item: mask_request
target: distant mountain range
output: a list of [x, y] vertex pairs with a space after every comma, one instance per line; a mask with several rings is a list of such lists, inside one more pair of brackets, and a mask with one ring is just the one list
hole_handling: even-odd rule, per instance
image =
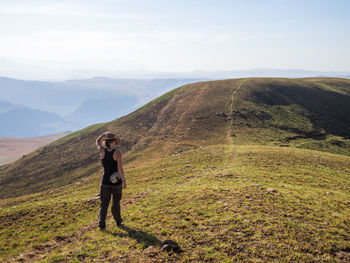
[[[162, 72], [140, 71], [126, 71], [108, 72], [104, 72], [104, 75], [109, 76], [127, 76], [135, 78], [204, 78], [212, 80], [216, 80], [236, 78], [261, 77], [295, 78], [314, 77], [329, 77], [350, 78], [350, 71], [322, 71], [314, 70], [292, 69], [281, 69], [259, 68], [254, 69], [244, 70], [224, 70], [212, 71], [198, 70], [190, 72]], [[99, 73], [103, 75], [103, 72]], [[87, 74], [90, 72], [86, 72]]]
[[109, 121], [129, 113], [138, 107], [169, 90], [190, 83], [200, 81], [201, 79], [115, 79], [100, 77], [96, 77], [91, 79], [73, 80], [69, 80], [61, 82], [31, 81], [13, 79], [4, 77], [0, 77], [0, 91], [1, 95], [0, 110], [0, 136], [29, 137], [38, 136], [70, 130], [76, 130], [87, 126], [91, 124]]
[[201, 81], [251, 77], [286, 77], [291, 78], [318, 77], [322, 76], [350, 78], [350, 72], [340, 71], [327, 72], [303, 70], [254, 69], [250, 70], [230, 71], [199, 71], [179, 73], [139, 71], [125, 71], [99, 72], [103, 74], [123, 76], [126, 78], [95, 77], [87, 79], [75, 79], [57, 82], [45, 81], [19, 80], [0, 76], [0, 92], [1, 96], [0, 107], [0, 136], [30, 137], [61, 132], [69, 130], [74, 131], [95, 123], [107, 122], [127, 114], [155, 98], [174, 88], [187, 84]]

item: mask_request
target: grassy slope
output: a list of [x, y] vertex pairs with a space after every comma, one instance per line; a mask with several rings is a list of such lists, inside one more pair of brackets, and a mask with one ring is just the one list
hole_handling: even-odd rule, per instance
[[[127, 262], [171, 260], [188, 261], [262, 261], [346, 261], [350, 258], [349, 209], [349, 132], [349, 81], [338, 79], [238, 79], [232, 80], [199, 83], [188, 85], [165, 95], [129, 115], [109, 123], [91, 126], [52, 143], [1, 170], [0, 178], [8, 187], [0, 186], [2, 196], [32, 194], [0, 201], [1, 235], [0, 254], [2, 258], [18, 257], [31, 261], [40, 260], [49, 261], [93, 259], [103, 261], [111, 259]], [[88, 198], [99, 192], [99, 184], [102, 171], [94, 145], [94, 139], [105, 130], [115, 131], [124, 139], [120, 145], [125, 154], [126, 172], [129, 184], [123, 195], [123, 214], [127, 223], [124, 229], [117, 229], [109, 213], [107, 234], [97, 231], [98, 199], [87, 202]], [[159, 251], [160, 242], [166, 239], [175, 240], [185, 251], [181, 254]], [[9, 177], [19, 166], [27, 176], [12, 182]], [[10, 188], [21, 183], [25, 188]], [[273, 187], [277, 193], [266, 190]], [[324, 152], [300, 148], [318, 149]]]
[[[127, 164], [128, 188], [123, 191], [122, 212], [127, 226], [118, 230], [108, 209], [107, 232], [102, 233], [97, 230], [98, 200], [86, 201], [99, 191], [100, 170], [72, 185], [46, 192], [18, 198], [2, 200], [0, 212], [1, 221], [0, 236], [1, 260], [12, 257], [19, 259], [48, 262], [64, 260], [75, 262], [82, 259], [103, 261], [119, 259], [123, 262], [157, 262], [165, 259], [181, 261], [231, 262], [243, 259], [247, 262], [273, 261], [328, 262], [349, 259], [350, 240], [349, 225], [350, 204], [349, 157], [340, 155], [300, 149], [253, 145], [211, 145], [185, 151], [141, 166], [136, 160]], [[159, 250], [161, 242], [167, 239], [175, 240], [184, 251], [179, 254]], [[276, 193], [267, 191], [268, 187], [275, 189]]]
[[[122, 139], [121, 146], [126, 161], [156, 158], [174, 152], [179, 145], [191, 145], [227, 143], [227, 136], [232, 136], [232, 141], [236, 144], [245, 144], [250, 143], [266, 145], [304, 148], [350, 155], [350, 80], [326, 78], [296, 79], [261, 78], [249, 78], [195, 83], [183, 86], [166, 94], [128, 115], [111, 122], [94, 125], [65, 137], [28, 155], [0, 170], [0, 198], [22, 195], [69, 184], [84, 176], [84, 173], [72, 172], [82, 166], [90, 173], [95, 171], [100, 166], [94, 144], [95, 138], [104, 131], [110, 130], [120, 135]], [[19, 170], [23, 176], [18, 177]]]

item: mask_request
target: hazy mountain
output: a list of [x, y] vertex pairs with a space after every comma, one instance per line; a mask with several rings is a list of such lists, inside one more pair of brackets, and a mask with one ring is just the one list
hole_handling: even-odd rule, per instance
[[[56, 121], [55, 125], [50, 125], [50, 132], [60, 132], [66, 130], [76, 130], [96, 122], [109, 121], [128, 113], [135, 109], [139, 106], [176, 87], [189, 83], [198, 81], [201, 79], [113, 79], [101, 77], [96, 77], [91, 79], [69, 80], [61, 82], [35, 81], [29, 81], [0, 77], [0, 90], [3, 100], [13, 104], [21, 104], [34, 109], [51, 112], [58, 115], [62, 118], [60, 122]], [[34, 122], [25, 122], [29, 126], [27, 130], [35, 131], [38, 127], [30, 127], [30, 125], [38, 125]], [[4, 111], [9, 105], [4, 105], [1, 109]], [[25, 136], [34, 136], [38, 134], [31, 133]], [[6, 124], [0, 122], [0, 129]], [[4, 128], [8, 132], [13, 132]]]
[[66, 119], [75, 123], [78, 125], [83, 126], [90, 125], [95, 123], [106, 122], [122, 116], [130, 112], [133, 106], [137, 105], [139, 101], [136, 97], [132, 96], [119, 95], [107, 98], [95, 99], [91, 99], [84, 102], [72, 113], [65, 116], [65, 120]]
[[0, 99], [0, 114], [7, 111], [17, 108], [24, 107], [24, 106], [17, 105], [10, 103], [6, 101], [1, 101]]
[[154, 98], [167, 91], [179, 86], [190, 83], [202, 80], [200, 79], [113, 79], [101, 77], [96, 77], [91, 79], [71, 80], [60, 82], [36, 81], [19, 80], [10, 78], [0, 77], [0, 91], [2, 96], [2, 100], [17, 104], [22, 104], [34, 108], [51, 111], [60, 114], [66, 114], [71, 113], [84, 102], [91, 99], [104, 99], [117, 96], [133, 96], [138, 100], [142, 102]]
[[45, 135], [54, 133], [58, 130], [62, 131], [67, 130], [71, 125], [57, 114], [29, 108], [24, 107], [13, 109], [0, 113], [0, 121], [1, 127], [0, 132], [0, 136], [13, 137], [29, 137]]

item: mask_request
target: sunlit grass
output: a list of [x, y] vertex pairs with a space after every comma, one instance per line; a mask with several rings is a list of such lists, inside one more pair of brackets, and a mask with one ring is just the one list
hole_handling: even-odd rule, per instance
[[[43, 251], [42, 262], [57, 262], [63, 259], [73, 261], [99, 259], [103, 261], [110, 260], [139, 261], [143, 258], [151, 261], [162, 258], [186, 262], [190, 260], [232, 262], [243, 260], [252, 262], [267, 261], [288, 261], [319, 262], [336, 261], [338, 253], [349, 249], [350, 183], [348, 179], [350, 174], [349, 157], [333, 154], [301, 149], [252, 145], [242, 145], [236, 146], [218, 145], [192, 149], [140, 166], [129, 163], [125, 168], [129, 188], [123, 191], [122, 212], [126, 228], [117, 228], [109, 210], [107, 220], [107, 232], [100, 232], [97, 228], [99, 201], [86, 202], [88, 198], [99, 192], [100, 173], [95, 174], [78, 183], [64, 187], [58, 192], [39, 194], [17, 200], [1, 201], [0, 215], [3, 223], [0, 231], [1, 239], [1, 258], [14, 257], [24, 251], [41, 252], [34, 248], [47, 243], [58, 247]], [[167, 239], [175, 240], [184, 251], [180, 254], [159, 251], [161, 241]], [[156, 255], [151, 256], [142, 251], [150, 246], [155, 246]], [[72, 238], [72, 242], [60, 242], [60, 237]]]

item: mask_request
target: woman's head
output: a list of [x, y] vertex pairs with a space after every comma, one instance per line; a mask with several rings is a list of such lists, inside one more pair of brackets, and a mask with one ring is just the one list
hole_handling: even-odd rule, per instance
[[114, 134], [109, 132], [107, 132], [103, 140], [103, 145], [104, 143], [105, 148], [110, 149], [117, 145], [120, 142], [120, 138]]
[[112, 138], [114, 139], [106, 139], [105, 141], [105, 145], [107, 149], [110, 149], [117, 144], [117, 143], [116, 139]]

